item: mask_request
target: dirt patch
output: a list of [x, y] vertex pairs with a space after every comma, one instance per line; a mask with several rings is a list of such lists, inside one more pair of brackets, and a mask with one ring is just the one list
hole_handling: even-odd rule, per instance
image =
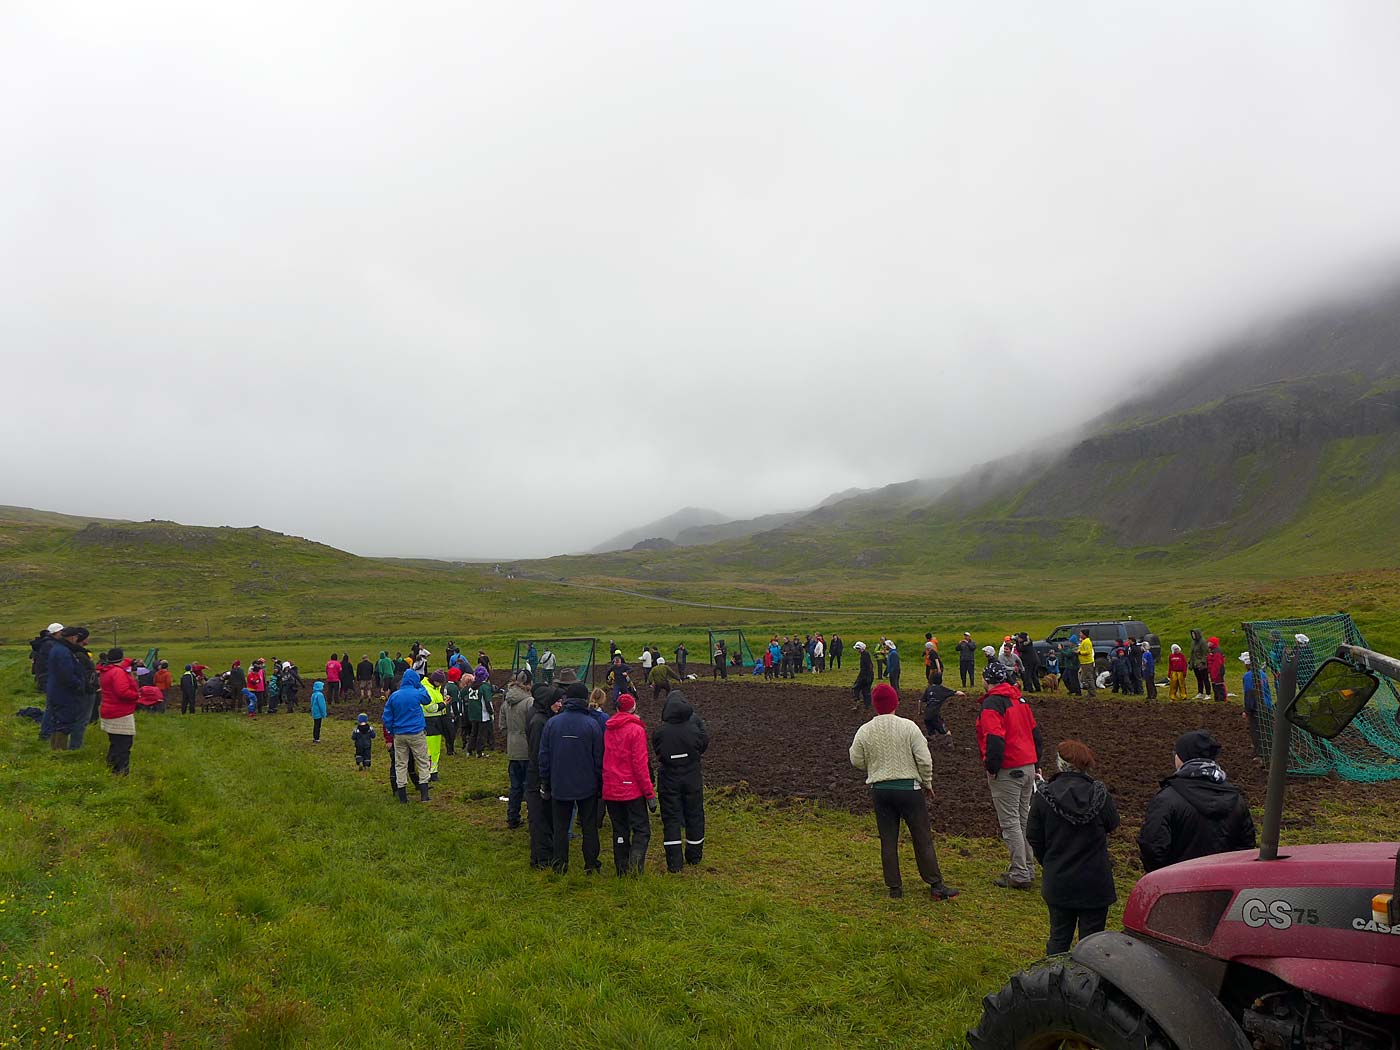
[[[862, 776], [848, 764], [849, 741], [867, 716], [852, 709], [847, 691], [747, 680], [687, 682], [683, 690], [706, 722], [712, 741], [704, 762], [707, 786], [740, 786], [757, 796], [778, 801], [807, 800], [856, 812], [869, 812], [869, 793]], [[1124, 838], [1135, 838], [1148, 802], [1172, 768], [1172, 745], [1181, 732], [1204, 727], [1224, 745], [1221, 762], [1256, 810], [1263, 806], [1266, 774], [1250, 762], [1250, 742], [1237, 704], [1141, 702], [1071, 699], [1062, 694], [1032, 701], [1048, 748], [1063, 739], [1077, 738], [1091, 745], [1101, 764], [1100, 776], [1110, 788], [1122, 817]], [[994, 838], [998, 834], [976, 745], [975, 722], [979, 701], [971, 697], [948, 702], [943, 715], [954, 736], [933, 745], [935, 797], [929, 806], [936, 832]], [[1295, 778], [1290, 785], [1285, 827], [1298, 830], [1313, 825], [1319, 800], [1400, 801], [1400, 783], [1361, 785], [1320, 778]], [[660, 722], [660, 705], [651, 699], [649, 687], [639, 699], [638, 713], [651, 728]], [[921, 721], [917, 692], [903, 689], [899, 714]], [[355, 717], [351, 705], [335, 705], [334, 717]], [[371, 701], [366, 709], [377, 722], [382, 703]]]

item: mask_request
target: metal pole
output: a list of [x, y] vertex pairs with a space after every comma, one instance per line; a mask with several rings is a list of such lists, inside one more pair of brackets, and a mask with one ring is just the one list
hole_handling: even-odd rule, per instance
[[[1277, 859], [1283, 806], [1287, 785], [1287, 773], [1291, 726], [1283, 714], [1296, 697], [1299, 654], [1297, 646], [1285, 652], [1278, 682], [1278, 694], [1275, 699], [1273, 736], [1259, 860], [1265, 861]], [[1263, 669], [1257, 669], [1255, 673], [1264, 674]], [[1261, 688], [1258, 695], [1264, 695]]]

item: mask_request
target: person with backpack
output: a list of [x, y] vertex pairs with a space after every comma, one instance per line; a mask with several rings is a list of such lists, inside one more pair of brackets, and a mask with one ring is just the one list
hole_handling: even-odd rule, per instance
[[657, 762], [657, 792], [663, 829], [663, 841], [668, 873], [679, 873], [685, 864], [696, 865], [702, 862], [705, 833], [702, 758], [709, 745], [709, 736], [703, 721], [683, 693], [671, 690], [662, 706], [662, 721], [652, 733], [652, 746]]
[[1042, 897], [1048, 909], [1050, 930], [1045, 955], [1058, 955], [1070, 950], [1077, 926], [1080, 941], [1105, 929], [1108, 910], [1117, 899], [1107, 838], [1119, 825], [1119, 814], [1105, 785], [1090, 775], [1096, 764], [1094, 753], [1079, 740], [1064, 740], [1057, 746], [1057, 772], [1034, 794], [1025, 835], [1035, 858], [1042, 866]]
[[539, 659], [539, 673], [545, 684], [551, 684], [554, 678], [557, 661], [557, 657], [547, 646], [541, 653]]
[[853, 709], [860, 709], [862, 702], [867, 712], [871, 707], [871, 691], [875, 678], [875, 669], [864, 641], [857, 641], [853, 647], [859, 656], [859, 670], [852, 689], [853, 699]]
[[1160, 790], [1149, 803], [1137, 841], [1145, 873], [1186, 860], [1237, 850], [1252, 849], [1256, 844], [1256, 833], [1248, 805], [1238, 787], [1230, 782], [1217, 761], [1222, 746], [1204, 729], [1181, 734], [1173, 750], [1176, 772], [1162, 781]]

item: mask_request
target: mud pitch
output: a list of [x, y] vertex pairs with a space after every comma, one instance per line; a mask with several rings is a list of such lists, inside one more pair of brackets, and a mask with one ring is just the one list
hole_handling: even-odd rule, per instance
[[[681, 689], [705, 721], [712, 742], [704, 760], [706, 787], [729, 786], [772, 801], [810, 803], [862, 813], [870, 811], [869, 788], [849, 763], [848, 745], [867, 715], [853, 710], [848, 689], [731, 678], [728, 682], [688, 681]], [[1177, 736], [1188, 730], [1206, 728], [1224, 745], [1220, 762], [1257, 811], [1264, 804], [1266, 773], [1250, 761], [1250, 742], [1239, 702], [1146, 702], [1071, 698], [1062, 693], [1032, 697], [1033, 709], [1049, 751], [1060, 739], [1081, 739], [1093, 749], [1101, 766], [1097, 775], [1110, 787], [1122, 819], [1121, 837], [1135, 840], [1147, 803], [1173, 768], [1172, 749]], [[943, 715], [953, 737], [931, 744], [935, 770], [930, 812], [936, 832], [974, 837], [999, 837], [976, 744], [975, 722], [980, 700], [971, 696], [947, 702]], [[1358, 785], [1327, 778], [1292, 778], [1285, 817], [1285, 840], [1316, 822], [1319, 799], [1373, 803], [1387, 799], [1400, 803], [1400, 783]], [[660, 722], [660, 707], [647, 687], [638, 701], [638, 713], [651, 729]], [[903, 688], [899, 713], [923, 724], [918, 691]], [[335, 705], [332, 717], [355, 717], [351, 705]], [[379, 704], [370, 714], [377, 723]], [[504, 684], [507, 674], [492, 674]]]

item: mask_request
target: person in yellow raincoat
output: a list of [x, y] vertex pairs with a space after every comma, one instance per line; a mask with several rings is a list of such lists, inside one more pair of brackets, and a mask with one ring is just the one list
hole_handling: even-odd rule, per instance
[[421, 704], [424, 713], [426, 741], [430, 767], [429, 782], [435, 782], [439, 780], [438, 768], [443, 746], [443, 736], [447, 711], [447, 699], [443, 691], [448, 679], [445, 671], [440, 669], [432, 672], [421, 684], [427, 693], [427, 700]]

